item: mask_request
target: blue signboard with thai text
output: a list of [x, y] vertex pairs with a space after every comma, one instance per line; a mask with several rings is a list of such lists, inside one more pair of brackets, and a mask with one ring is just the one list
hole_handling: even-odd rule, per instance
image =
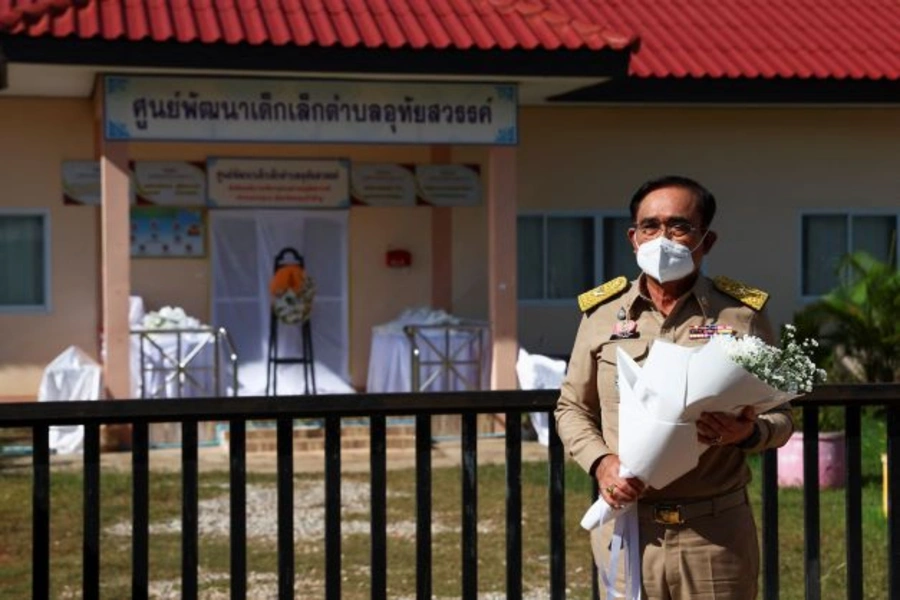
[[242, 78], [140, 76], [110, 75], [105, 77], [104, 131], [106, 139], [112, 141], [161, 141], [422, 144], [469, 144], [514, 145], [518, 143], [517, 112], [517, 87], [513, 84], [307, 80]]

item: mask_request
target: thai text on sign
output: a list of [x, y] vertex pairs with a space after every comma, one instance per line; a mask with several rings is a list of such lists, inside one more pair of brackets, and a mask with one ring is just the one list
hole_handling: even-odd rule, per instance
[[349, 161], [340, 159], [331, 160], [279, 159], [256, 159], [210, 158], [207, 163], [208, 189], [208, 202], [210, 207], [311, 208], [344, 208], [350, 205]]
[[516, 145], [518, 141], [517, 113], [517, 87], [513, 84], [299, 80], [285, 79], [143, 76], [105, 76], [104, 132], [107, 140], [240, 142], [416, 143]]

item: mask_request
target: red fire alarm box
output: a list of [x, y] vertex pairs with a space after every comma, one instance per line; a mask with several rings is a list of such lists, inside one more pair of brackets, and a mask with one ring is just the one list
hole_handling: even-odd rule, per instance
[[399, 268], [410, 267], [412, 260], [410, 251], [399, 249], [395, 249], [393, 250], [388, 250], [386, 254], [386, 263], [389, 268]]

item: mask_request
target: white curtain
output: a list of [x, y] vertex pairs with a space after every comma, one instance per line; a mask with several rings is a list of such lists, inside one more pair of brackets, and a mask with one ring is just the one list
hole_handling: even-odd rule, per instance
[[[273, 274], [275, 256], [286, 247], [294, 248], [304, 259], [306, 270], [317, 286], [311, 317], [311, 323], [318, 392], [348, 391], [346, 383], [349, 377], [348, 272], [347, 211], [301, 210], [221, 210], [210, 211], [213, 276], [213, 324], [227, 328], [237, 348], [242, 394], [261, 394], [265, 387], [265, 366], [269, 336], [270, 314], [269, 282]], [[281, 324], [279, 328], [279, 356], [285, 358], [300, 355], [300, 327]], [[279, 369], [278, 393], [283, 394], [297, 389], [289, 379], [295, 375], [285, 376], [288, 366]], [[339, 389], [335, 389], [335, 379], [339, 380]]]

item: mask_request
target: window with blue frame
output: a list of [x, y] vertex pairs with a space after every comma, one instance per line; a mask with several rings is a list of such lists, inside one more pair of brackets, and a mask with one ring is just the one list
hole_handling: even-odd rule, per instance
[[888, 261], [892, 256], [896, 257], [897, 249], [898, 214], [894, 213], [837, 212], [803, 214], [801, 218], [801, 295], [809, 297], [820, 296], [837, 287], [841, 280], [840, 263], [847, 254], [864, 250], [880, 261]]
[[49, 256], [48, 215], [42, 212], [12, 211], [0, 211], [0, 311], [9, 312], [47, 309], [49, 305]]
[[633, 251], [626, 235], [632, 221], [627, 215], [612, 214], [531, 213], [519, 215], [517, 233], [518, 299], [524, 301], [543, 301], [570, 300], [582, 292], [610, 279], [622, 275], [632, 278], [637, 274]]

